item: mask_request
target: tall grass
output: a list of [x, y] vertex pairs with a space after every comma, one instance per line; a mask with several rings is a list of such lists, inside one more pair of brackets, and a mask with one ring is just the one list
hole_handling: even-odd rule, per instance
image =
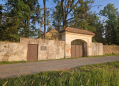
[[110, 62], [112, 63], [99, 64], [84, 66], [69, 70], [70, 71], [55, 71], [41, 72], [37, 74], [28, 75], [15, 78], [7, 79], [0, 80], [0, 86], [119, 86], [119, 62]]

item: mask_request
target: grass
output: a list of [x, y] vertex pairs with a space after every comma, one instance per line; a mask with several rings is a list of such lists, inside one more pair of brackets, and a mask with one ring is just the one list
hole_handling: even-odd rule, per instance
[[27, 75], [22, 76], [14, 78], [6, 79], [8, 78], [1, 80], [0, 81], [0, 86], [119, 86], [119, 61], [115, 62], [111, 62], [100, 64], [89, 65], [75, 68], [68, 71], [55, 71], [41, 72], [37, 74]]
[[2, 61], [1, 60], [0, 65], [7, 64], [11, 64], [20, 63], [33, 62], [48, 61], [59, 60], [72, 59], [84, 58], [88, 58], [99, 57], [112, 56], [119, 56], [119, 54], [108, 54], [106, 55], [101, 55], [93, 56], [81, 57], [72, 58], [68, 58], [56, 59], [43, 60], [35, 61], [12, 61], [14, 62]]
[[6, 61], [2, 61], [1, 60], [0, 65], [6, 64], [10, 64], [19, 63], [26, 63], [28, 61], [16, 61], [10, 62]]
[[95, 57], [99, 57], [112, 56], [118, 56], [119, 54], [113, 54], [115, 53], [111, 54], [103, 55], [92, 56], [80, 57], [77, 58], [90, 58]]

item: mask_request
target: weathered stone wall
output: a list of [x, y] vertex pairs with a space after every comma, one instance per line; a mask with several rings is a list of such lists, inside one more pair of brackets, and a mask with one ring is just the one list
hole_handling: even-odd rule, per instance
[[101, 43], [92, 43], [92, 56], [101, 55], [103, 55], [103, 44]]
[[[38, 60], [42, 60], [53, 59], [59, 59], [64, 58], [64, 41], [60, 41], [48, 40], [39, 39], [35, 39], [29, 38], [31, 39], [27, 38], [21, 38], [20, 41], [20, 43], [6, 42], [0, 42], [0, 61], [27, 61], [28, 43], [29, 44], [38, 44]], [[42, 50], [41, 47], [46, 47], [46, 50]]]
[[114, 54], [112, 53], [116, 54], [119, 54], [119, 46], [111, 45], [103, 45], [103, 51], [104, 55], [109, 54]]
[[[59, 59], [64, 58], [64, 41], [60, 41], [50, 40], [38, 39], [34, 39], [30, 38], [32, 39], [25, 38], [21, 38], [20, 41], [21, 43], [26, 44], [24, 43], [29, 44], [38, 44], [38, 60], [42, 60], [53, 59]], [[46, 47], [46, 50], [41, 50], [41, 47]]]
[[27, 53], [27, 45], [25, 44], [20, 43], [6, 42], [0, 42], [0, 61], [26, 61]]

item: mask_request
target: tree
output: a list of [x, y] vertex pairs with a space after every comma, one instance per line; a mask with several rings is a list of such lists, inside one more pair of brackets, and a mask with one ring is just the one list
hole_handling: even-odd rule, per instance
[[106, 44], [106, 42], [104, 36], [104, 28], [103, 24], [100, 20], [98, 16], [97, 17], [97, 21], [93, 22], [91, 23], [93, 23], [93, 27], [97, 28], [94, 30], [96, 31], [92, 31], [96, 34], [95, 35], [93, 38], [93, 42], [99, 42], [105, 44]]
[[[86, 12], [90, 9], [88, 5], [93, 3], [93, 1], [91, 0], [84, 0], [86, 1], [82, 0], [62, 0], [60, 1], [61, 3], [61, 11], [63, 19], [63, 28], [64, 30], [67, 25], [68, 21], [73, 20], [71, 19], [75, 19], [76, 23], [78, 18], [79, 20], [82, 16], [84, 19], [83, 15], [84, 17], [85, 13]], [[54, 0], [54, 2], [58, 2], [59, 0]], [[70, 16], [71, 13], [71, 17], [69, 19], [68, 16]]]
[[[26, 20], [23, 22], [25, 22], [25, 26], [26, 32], [25, 37], [30, 37], [31, 35], [30, 34], [32, 33], [37, 29], [33, 26], [37, 23], [35, 22], [41, 23], [40, 18], [41, 20], [40, 13], [41, 9], [40, 11], [40, 4], [39, 6], [38, 0], [26, 0], [28, 1], [24, 0], [23, 1], [23, 3], [29, 7], [29, 11], [26, 9], [21, 10], [24, 12], [25, 11], [27, 15], [26, 16]], [[29, 34], [28, 35], [28, 33], [29, 33]], [[33, 35], [34, 34], [32, 34], [32, 35]]]
[[3, 26], [3, 20], [2, 15], [3, 17], [3, 11], [2, 13], [3, 7], [1, 3], [0, 8], [0, 42], [2, 40], [3, 34], [4, 33]]
[[100, 11], [100, 15], [104, 16], [108, 19], [105, 21], [105, 34], [106, 40], [108, 44], [119, 44], [119, 42], [117, 42], [118, 38], [117, 40], [118, 37], [118, 35], [117, 31], [119, 30], [118, 25], [119, 25], [118, 22], [119, 22], [117, 18], [117, 7], [116, 10], [113, 4], [107, 4], [107, 6], [105, 6], [103, 10]]
[[5, 5], [7, 10], [5, 11], [5, 15], [4, 19], [5, 21], [4, 28], [1, 30], [4, 30], [4, 34], [6, 38], [2, 39], [4, 40], [15, 41], [19, 41], [19, 37], [30, 37], [34, 35], [36, 36], [36, 31], [39, 31], [35, 28], [34, 27], [34, 26], [36, 22], [40, 23], [40, 18], [42, 18], [38, 15], [40, 15], [40, 6], [38, 2], [38, 0], [26, 0], [28, 1], [24, 0], [8, 0]]
[[50, 11], [47, 9], [51, 9], [46, 7], [46, 1], [48, 0], [43, 0], [44, 8], [43, 7], [44, 11], [43, 17], [44, 19], [43, 23], [44, 25], [44, 40], [46, 37], [46, 25], [50, 25], [49, 24], [51, 20], [49, 20], [50, 18]]
[[117, 26], [118, 24], [116, 31], [115, 30], [116, 34], [116, 44], [119, 45], [119, 12], [117, 12]]
[[53, 24], [53, 25], [58, 32], [60, 32], [61, 28], [62, 30], [62, 24], [61, 26], [63, 18], [62, 15], [61, 7], [60, 3], [61, 5], [60, 1], [59, 1], [56, 6], [55, 9], [56, 9], [53, 13], [53, 19], [54, 17]]
[[43, 0], [44, 8], [44, 40], [46, 37], [46, 5], [45, 7], [46, 3], [46, 0]]
[[1, 26], [2, 14], [2, 10], [3, 8], [1, 4], [0, 7], [0, 26]]

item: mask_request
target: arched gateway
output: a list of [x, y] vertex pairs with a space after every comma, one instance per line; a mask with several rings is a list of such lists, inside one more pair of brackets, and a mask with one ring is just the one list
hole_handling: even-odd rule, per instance
[[92, 38], [95, 34], [86, 30], [77, 29], [75, 28], [67, 27], [67, 28], [59, 32], [62, 34], [62, 40], [65, 41], [65, 58], [77, 57], [90, 56], [92, 55]]

